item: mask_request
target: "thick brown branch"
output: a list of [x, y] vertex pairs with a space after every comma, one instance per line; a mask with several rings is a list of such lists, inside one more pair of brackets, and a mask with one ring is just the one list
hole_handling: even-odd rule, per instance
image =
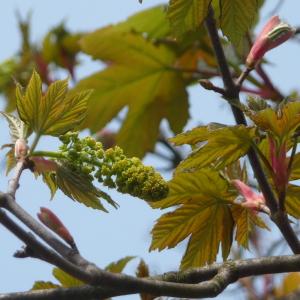
[[[271, 212], [271, 217], [278, 227], [285, 238], [290, 247], [294, 253], [300, 253], [300, 243], [289, 222], [286, 214], [278, 210], [278, 202], [268, 181], [265, 175], [257, 154], [253, 148], [250, 148], [248, 155], [249, 160], [260, 188], [266, 200], [266, 202]], [[214, 17], [212, 8], [210, 8], [206, 21], [207, 28], [215, 53], [224, 85], [226, 98], [231, 102], [240, 103], [239, 92], [241, 83], [238, 81], [236, 84], [233, 80], [219, 37]], [[231, 104], [232, 111], [237, 124], [247, 125], [245, 117], [243, 113], [237, 106]], [[245, 79], [245, 76], [241, 76], [240, 81]]]
[[110, 275], [122, 278], [118, 285], [111, 286], [108, 283], [106, 288], [88, 286], [84, 286], [76, 288], [61, 288], [45, 291], [33, 291], [20, 293], [0, 294], [0, 300], [29, 299], [62, 299], [61, 296], [65, 299], [93, 299], [96, 297], [107, 297], [118, 296], [126, 294], [134, 294], [144, 292], [151, 292], [151, 294], [158, 296], [166, 296], [196, 298], [213, 297], [218, 295], [230, 284], [241, 278], [257, 275], [271, 274], [289, 272], [295, 272], [300, 270], [300, 255], [294, 255], [290, 256], [265, 257], [254, 259], [232, 261], [221, 264], [215, 264], [202, 268], [190, 270], [183, 272], [172, 272], [151, 278], [145, 279], [140, 279], [124, 275], [112, 274]]

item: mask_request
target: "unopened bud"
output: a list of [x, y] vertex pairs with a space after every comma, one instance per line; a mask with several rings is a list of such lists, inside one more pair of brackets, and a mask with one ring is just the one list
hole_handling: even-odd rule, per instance
[[17, 139], [15, 143], [15, 157], [16, 159], [25, 158], [27, 154], [28, 150], [28, 146], [26, 140], [21, 138], [19, 139]]
[[64, 240], [72, 247], [75, 245], [74, 240], [72, 236], [68, 230], [60, 220], [50, 209], [43, 207], [40, 208], [40, 213], [36, 214], [41, 222], [51, 230], [54, 232]]

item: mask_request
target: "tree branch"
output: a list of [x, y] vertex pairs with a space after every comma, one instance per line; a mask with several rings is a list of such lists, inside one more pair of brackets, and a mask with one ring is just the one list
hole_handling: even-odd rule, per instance
[[220, 264], [217, 263], [203, 268], [193, 269], [182, 272], [171, 272], [146, 279], [141, 279], [119, 274], [111, 274], [114, 276], [122, 277], [123, 282], [107, 288], [87, 286], [89, 285], [73, 288], [62, 288], [40, 291], [32, 291], [20, 293], [0, 294], [0, 300], [35, 299], [62, 299], [61, 296], [65, 299], [93, 299], [96, 297], [108, 297], [133, 294], [145, 292], [151, 292], [152, 295], [161, 296], [196, 298], [213, 297], [219, 294], [230, 284], [237, 281], [238, 279], [250, 276], [290, 272], [295, 272], [300, 270], [300, 255], [287, 256], [265, 257], [253, 259], [231, 261]]
[[16, 192], [19, 186], [19, 181], [22, 173], [25, 168], [26, 163], [24, 159], [20, 159], [17, 163], [15, 169], [14, 177], [13, 178], [9, 180], [8, 189], [8, 191], [6, 191], [14, 197], [15, 197]]
[[[278, 202], [268, 181], [265, 175], [257, 154], [252, 146], [248, 152], [248, 157], [258, 183], [266, 200], [267, 205], [270, 209], [271, 213], [271, 218], [276, 224], [285, 238], [290, 247], [294, 253], [300, 253], [300, 244], [298, 239], [289, 222], [286, 214], [278, 209]], [[206, 26], [213, 46], [223, 81], [225, 90], [225, 98], [232, 102], [240, 103], [239, 95], [240, 85], [241, 85], [240, 81], [245, 79], [245, 76], [241, 76], [237, 83], [233, 81], [225, 55], [220, 41], [214, 17], [213, 9], [210, 7], [208, 15], [206, 19]], [[247, 123], [243, 112], [235, 105], [230, 104], [236, 123], [247, 126]]]

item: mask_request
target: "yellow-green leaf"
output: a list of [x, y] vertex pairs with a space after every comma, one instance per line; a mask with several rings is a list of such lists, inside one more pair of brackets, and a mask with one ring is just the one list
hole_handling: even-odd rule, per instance
[[15, 157], [14, 148], [11, 148], [6, 154], [6, 176], [8, 175], [10, 171], [14, 168], [17, 162]]
[[[221, 204], [217, 204], [211, 208], [210, 217], [206, 220], [201, 225], [196, 232], [191, 235], [189, 242], [181, 263], [181, 269], [185, 270], [192, 267], [199, 267], [208, 264], [213, 263], [216, 259], [217, 254], [219, 250], [220, 244], [229, 238], [231, 239], [232, 235], [232, 231], [229, 237], [224, 237], [223, 234], [224, 233], [223, 228], [225, 226], [230, 226], [232, 229], [232, 223], [229, 224], [227, 223], [232, 221], [229, 207], [225, 206]], [[228, 255], [228, 246], [226, 242], [226, 251]]]
[[135, 258], [135, 256], [127, 256], [121, 259], [116, 262], [113, 262], [109, 264], [109, 265], [105, 267], [105, 270], [115, 273], [121, 273], [126, 266], [131, 260]]
[[50, 191], [51, 195], [51, 200], [52, 200], [58, 188], [57, 184], [56, 179], [55, 173], [47, 172], [42, 174], [43, 180], [48, 187]]
[[280, 287], [276, 288], [275, 289], [275, 293], [276, 297], [281, 298], [290, 298], [285, 296], [287, 296], [291, 293], [299, 289], [300, 283], [300, 273], [298, 272], [296, 273], [290, 273], [285, 276], [282, 283]]
[[27, 125], [20, 119], [16, 117], [11, 114], [3, 112], [0, 112], [6, 119], [9, 125], [11, 139], [14, 144], [17, 139], [25, 139], [28, 137], [29, 133], [29, 129]]
[[220, 22], [222, 31], [229, 39], [233, 44], [238, 45], [249, 29], [254, 22], [258, 11], [258, 5], [257, 0], [249, 0], [245, 1], [235, 0], [221, 0], [220, 3], [221, 12], [220, 15]]
[[169, 187], [169, 194], [165, 199], [151, 203], [150, 205], [154, 208], [161, 208], [161, 209], [176, 205], [187, 203], [198, 203], [202, 201], [206, 201], [208, 199], [223, 199], [231, 201], [235, 195], [228, 190], [228, 184], [219, 174], [219, 173], [211, 169], [202, 169], [192, 173], [176, 173], [175, 177], [168, 183]]
[[247, 249], [248, 249], [249, 245], [248, 245], [251, 233], [254, 229], [255, 226], [257, 226], [264, 229], [268, 229], [269, 230], [267, 226], [261, 218], [256, 214], [249, 209], [236, 205], [235, 204], [232, 208], [232, 213], [234, 221], [236, 224], [236, 232], [235, 239], [239, 245]]
[[183, 133], [181, 133], [172, 138], [168, 139], [177, 146], [184, 145], [184, 144], [195, 145], [200, 142], [205, 141], [209, 138], [209, 131], [208, 126], [202, 126], [194, 128], [193, 129]]
[[285, 137], [290, 136], [294, 133], [295, 129], [300, 125], [300, 102], [292, 102], [282, 106], [277, 113], [274, 109], [270, 108], [265, 109], [256, 113], [252, 113], [248, 114], [248, 115], [256, 125], [260, 128], [265, 131], [270, 132], [277, 136], [281, 138]]
[[298, 219], [300, 219], [300, 187], [295, 185], [289, 184], [286, 193], [285, 206], [287, 213], [294, 217]]
[[[161, 201], [157, 207], [167, 207], [173, 205], [182, 205], [174, 211], [166, 214], [159, 218], [152, 231], [152, 243], [149, 250], [169, 248], [175, 247], [181, 241], [190, 236], [189, 244], [182, 262], [183, 269], [202, 265], [214, 261], [219, 250], [219, 245], [222, 244], [222, 248], [223, 258], [226, 259], [229, 253], [232, 241], [233, 221], [229, 207], [231, 205], [235, 195], [228, 191], [228, 183], [215, 171], [205, 169], [192, 173], [178, 173], [170, 183], [170, 192], [167, 198]], [[197, 241], [199, 237], [202, 241]]]
[[[158, 135], [160, 122], [164, 118], [168, 119], [171, 128], [176, 132], [181, 131], [188, 118], [188, 103], [184, 80], [181, 75], [173, 69], [176, 59], [175, 54], [168, 48], [162, 45], [158, 46], [153, 44], [140, 35], [132, 33], [112, 33], [112, 28], [104, 28], [85, 37], [82, 41], [83, 50], [98, 59], [113, 62], [103, 71], [95, 74], [79, 82], [74, 91], [88, 88], [94, 90], [90, 100], [90, 107], [84, 126], [95, 132], [101, 129], [125, 107], [129, 108], [127, 114], [117, 138], [117, 142], [129, 156], [143, 156], [145, 152], [153, 149]], [[173, 115], [174, 106], [182, 112], [176, 119]]]
[[107, 212], [107, 211], [100, 201], [101, 198], [105, 200], [110, 204], [115, 207], [118, 205], [105, 193], [93, 186], [92, 182], [87, 178], [87, 176], [75, 170], [75, 171], [65, 165], [60, 165], [56, 173], [56, 179], [58, 188], [69, 197], [73, 200], [77, 201], [89, 207]]
[[68, 274], [62, 270], [58, 268], [54, 268], [52, 272], [53, 276], [59, 281], [63, 288], [64, 287], [75, 287], [79, 286], [84, 285], [84, 282], [81, 281]]
[[47, 282], [43, 281], [36, 281], [31, 289], [32, 290], [41, 290], [48, 289], [61, 288], [61, 286], [48, 281]]
[[88, 99], [92, 91], [82, 91], [79, 93], [71, 95], [67, 93], [68, 80], [59, 80], [51, 84], [43, 97], [42, 92], [42, 87], [41, 80], [38, 74], [34, 71], [24, 94], [20, 86], [17, 86], [16, 92], [17, 98], [17, 107], [20, 118], [38, 134], [51, 135], [57, 136], [77, 127], [86, 117]]
[[[215, 168], [220, 169], [232, 163], [246, 154], [255, 136], [256, 129], [251, 127], [246, 127], [242, 125], [227, 127], [211, 131], [207, 138], [207, 143], [202, 143], [199, 148], [192, 152], [190, 156], [177, 167], [177, 171], [188, 170], [198, 168], [203, 168], [213, 164]], [[206, 136], [201, 133], [201, 140]]]
[[182, 36], [185, 32], [194, 30], [198, 29], [200, 25], [206, 17], [211, 0], [170, 0], [168, 11], [168, 15], [170, 22], [173, 31], [176, 36]]
[[27, 87], [25, 93], [23, 93], [22, 87], [18, 84], [16, 88], [17, 109], [20, 117], [25, 123], [35, 130], [39, 126], [38, 121], [42, 112], [40, 110], [40, 104], [42, 96], [42, 82], [40, 77], [36, 71], [33, 72]]

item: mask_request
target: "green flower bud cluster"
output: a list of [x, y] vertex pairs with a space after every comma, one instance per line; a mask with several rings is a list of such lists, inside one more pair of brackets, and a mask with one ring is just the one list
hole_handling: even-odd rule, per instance
[[111, 188], [115, 188], [120, 192], [129, 194], [138, 197], [147, 201], [154, 201], [159, 200], [167, 196], [168, 190], [168, 186], [160, 174], [155, 171], [153, 167], [144, 166], [140, 159], [135, 157], [131, 158], [126, 157], [120, 147], [115, 147], [104, 150], [101, 143], [96, 141], [91, 137], [80, 139], [77, 132], [70, 132], [60, 137], [63, 144], [59, 149], [63, 157], [74, 169], [84, 173], [91, 178], [95, 178], [104, 185]]

